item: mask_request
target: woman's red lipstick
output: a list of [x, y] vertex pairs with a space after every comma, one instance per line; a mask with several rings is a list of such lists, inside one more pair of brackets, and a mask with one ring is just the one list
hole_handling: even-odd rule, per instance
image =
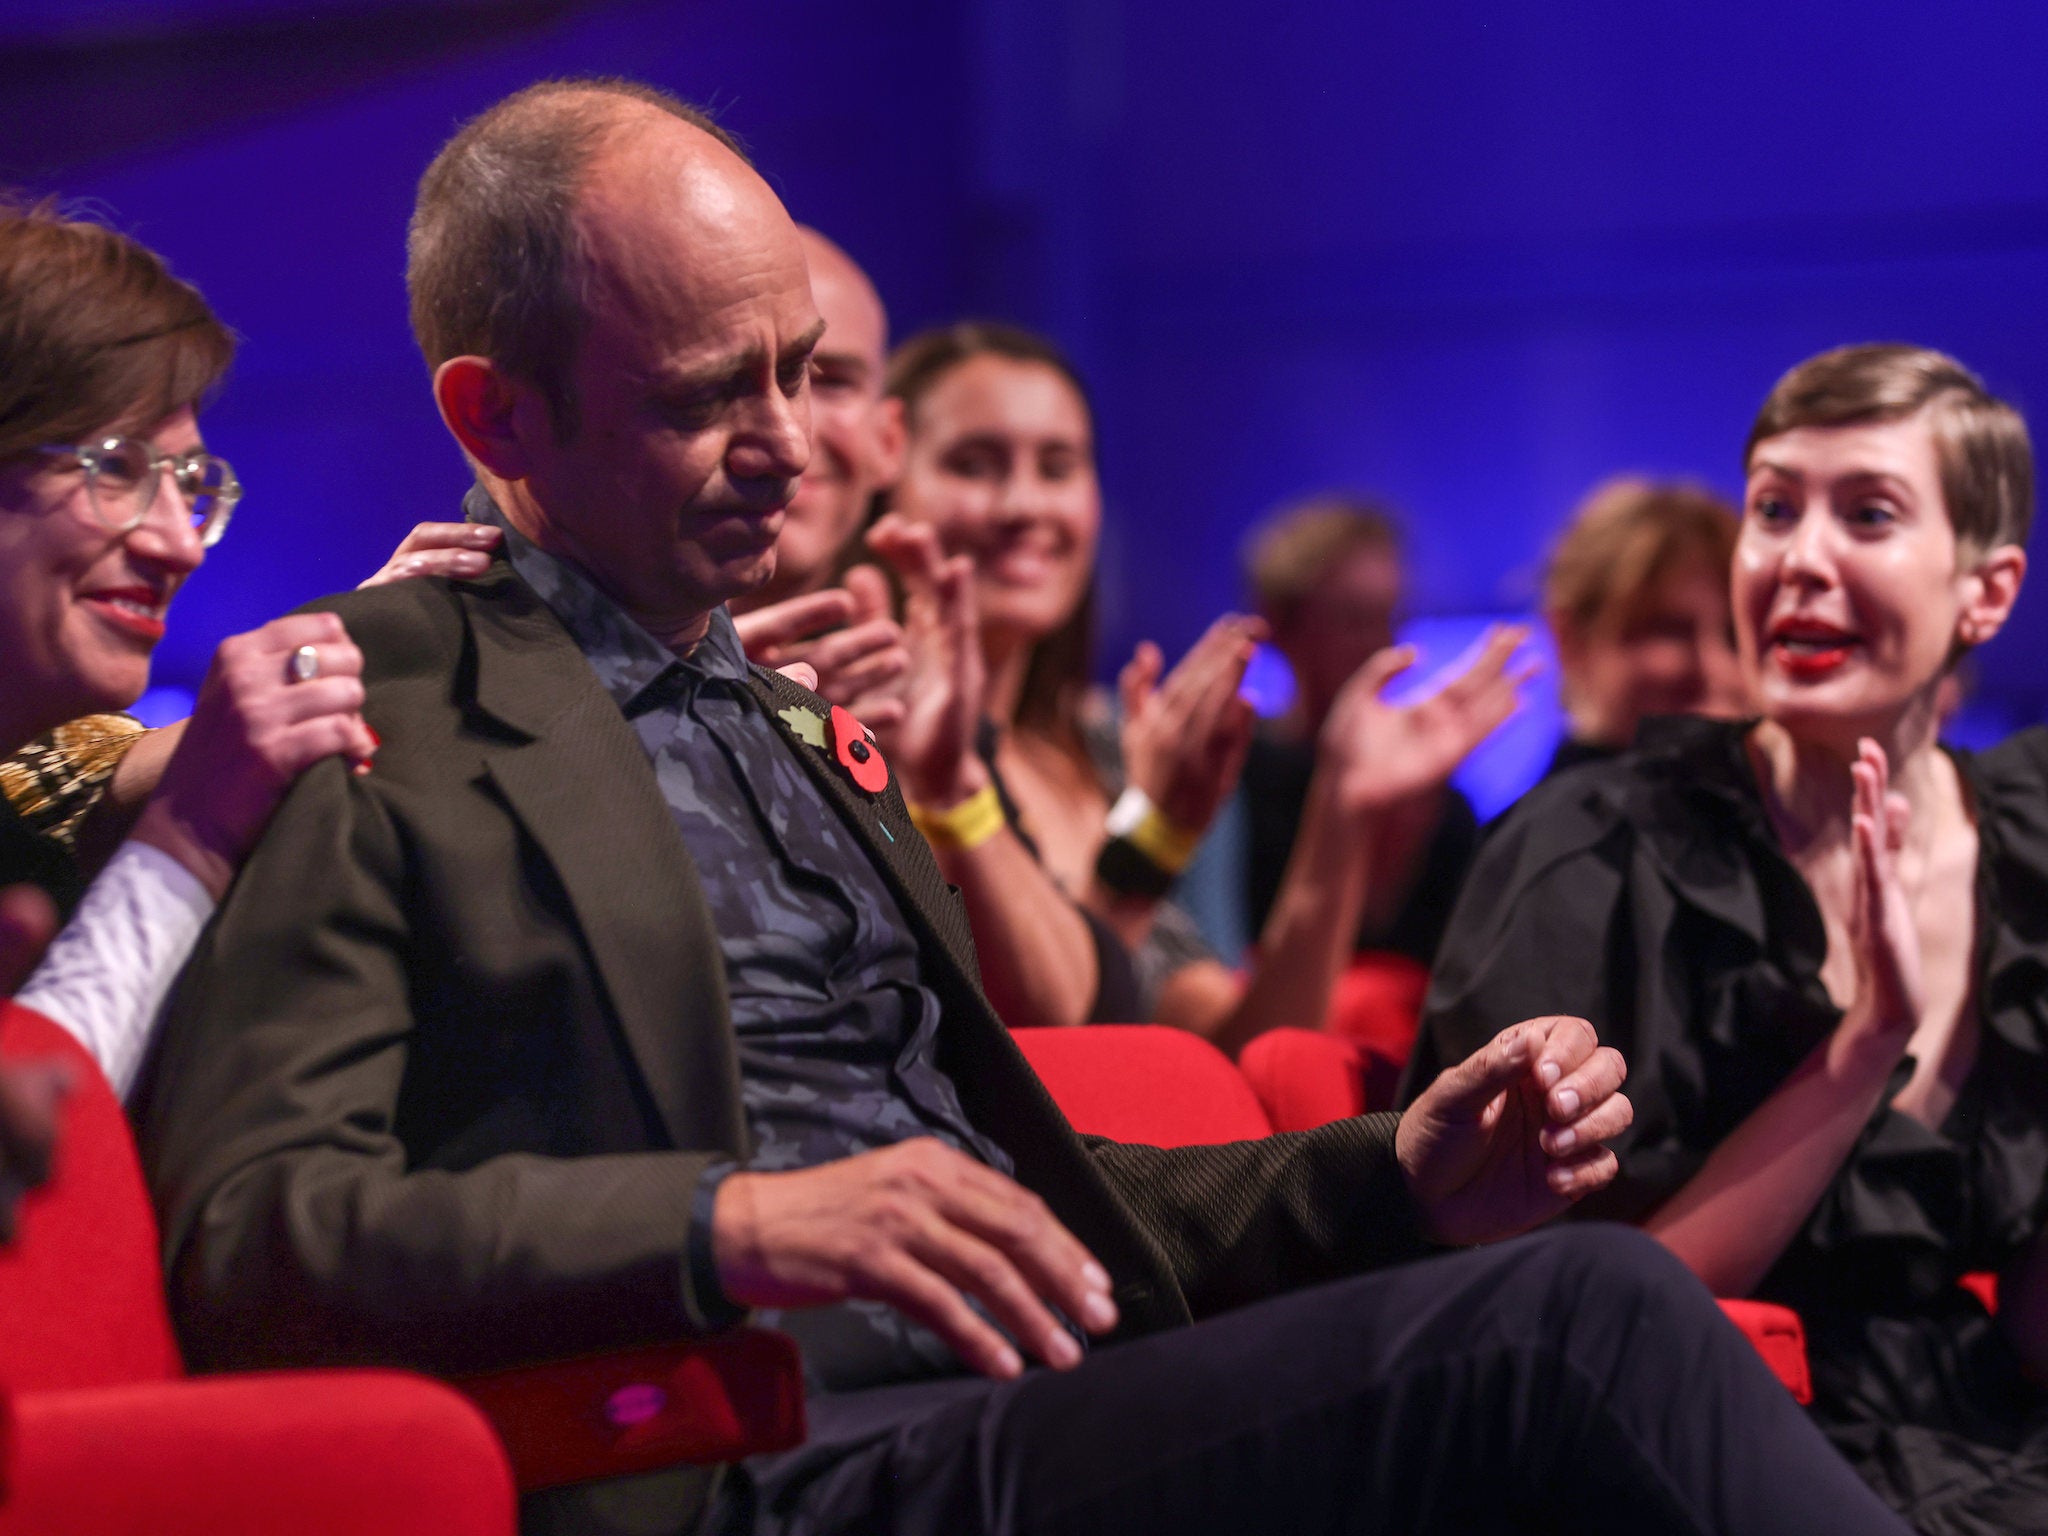
[[161, 594], [148, 588], [107, 589], [81, 594], [79, 601], [85, 604], [105, 623], [154, 645], [162, 639], [167, 629], [161, 614], [165, 600]]
[[1831, 675], [1845, 664], [1853, 647], [1860, 642], [1854, 634], [1827, 625], [1792, 620], [1773, 625], [1769, 633], [1770, 646], [1779, 666], [1790, 677], [1803, 681], [1817, 680]]

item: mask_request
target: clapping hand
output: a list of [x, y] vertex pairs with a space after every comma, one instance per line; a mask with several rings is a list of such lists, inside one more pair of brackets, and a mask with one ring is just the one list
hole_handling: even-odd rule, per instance
[[1618, 1051], [1599, 1045], [1593, 1027], [1582, 1019], [1552, 1016], [1512, 1025], [1470, 1058], [1444, 1072], [1405, 1112], [1396, 1133], [1396, 1153], [1432, 1240], [1449, 1244], [1472, 1244], [1511, 1236], [1549, 1219], [1616, 1177], [1619, 1161], [1605, 1144], [1632, 1122], [1632, 1104], [1620, 1091], [1627, 1069]]
[[1897, 865], [1911, 811], [1905, 797], [1889, 791], [1887, 758], [1881, 747], [1867, 738], [1859, 742], [1858, 760], [1851, 766], [1854, 798], [1851, 820], [1855, 874], [1855, 896], [1851, 919], [1851, 937], [1857, 961], [1857, 994], [1839, 1029], [1846, 1046], [1853, 1049], [1870, 1042], [1902, 1053], [1922, 1015], [1924, 998], [1919, 937]]
[[843, 585], [792, 598], [733, 617], [736, 631], [747, 656], [757, 664], [788, 672], [794, 664], [809, 667], [817, 679], [811, 686], [829, 701], [847, 709], [871, 729], [880, 730], [900, 719], [904, 709], [903, 678], [911, 664], [903, 630], [890, 615], [890, 595], [886, 579], [872, 566], [856, 566], [845, 574]]
[[894, 719], [874, 727], [886, 757], [902, 776], [906, 794], [914, 801], [937, 808], [954, 805], [987, 782], [975, 749], [975, 736], [984, 708], [985, 682], [971, 556], [944, 556], [933, 528], [890, 513], [868, 531], [868, 546], [896, 572], [905, 590], [904, 640], [910, 662], [903, 681], [904, 710]]
[[1156, 644], [1142, 642], [1118, 678], [1122, 708], [1121, 745], [1128, 782], [1143, 790], [1173, 824], [1194, 837], [1205, 831], [1235, 786], [1250, 744], [1254, 713], [1239, 694], [1245, 670], [1266, 629], [1262, 620], [1229, 614], [1217, 619], [1162, 683], [1163, 658]]
[[1395, 646], [1374, 655], [1340, 688], [1320, 734], [1318, 753], [1335, 774], [1340, 803], [1354, 812], [1382, 812], [1444, 784], [1467, 755], [1516, 710], [1520, 685], [1534, 672], [1533, 664], [1511, 667], [1514, 655], [1529, 637], [1522, 626], [1494, 626], [1485, 634], [1471, 664], [1427, 697], [1396, 705], [1382, 698], [1383, 689], [1416, 661], [1413, 646]]

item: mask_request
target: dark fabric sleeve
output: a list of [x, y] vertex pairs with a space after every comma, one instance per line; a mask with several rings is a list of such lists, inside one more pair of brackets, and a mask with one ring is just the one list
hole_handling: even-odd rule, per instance
[[1086, 1138], [1095, 1163], [1166, 1258], [1196, 1318], [1290, 1289], [1421, 1256], [1431, 1250], [1393, 1151], [1398, 1115], [1382, 1112], [1254, 1141], [1167, 1149]]
[[1559, 846], [1543, 825], [1542, 807], [1525, 803], [1484, 843], [1449, 924], [1432, 974], [1415, 1053], [1401, 1087], [1400, 1103], [1409, 1104], [1440, 1072], [1468, 1057], [1510, 1024], [1551, 1013], [1587, 1017], [1606, 1042], [1627, 1013], [1616, 1000], [1617, 957], [1611, 953], [1624, 885], [1618, 836], [1583, 846]]
[[1702, 1092], [1695, 1011], [1700, 1005], [1688, 932], [1702, 932], [1642, 848], [1638, 832], [1609, 795], [1567, 778], [1539, 786], [1485, 839], [1452, 918], [1432, 976], [1416, 1050], [1402, 1083], [1398, 1102], [1409, 1105], [1440, 1072], [1470, 1056], [1501, 1030], [1519, 1021], [1554, 1014], [1584, 1018], [1626, 1061], [1635, 1123], [1610, 1143], [1621, 1163], [1616, 1181], [1572, 1208], [1575, 1218], [1641, 1221], [1696, 1172], [1713, 1140], [1677, 1107]]
[[203, 1369], [285, 1364], [380, 1363], [453, 1373], [660, 1340], [724, 1320], [692, 1296], [687, 1258], [692, 1194], [713, 1153], [651, 1152], [583, 1156], [499, 1155], [462, 1170], [411, 1168], [399, 1132], [408, 1062], [417, 1044], [408, 952], [420, 941], [407, 906], [403, 840], [374, 792], [331, 759], [311, 769], [288, 796], [202, 942], [174, 1000], [159, 1057], [135, 1107], [141, 1145], [161, 1219], [170, 1298], [190, 1360]]

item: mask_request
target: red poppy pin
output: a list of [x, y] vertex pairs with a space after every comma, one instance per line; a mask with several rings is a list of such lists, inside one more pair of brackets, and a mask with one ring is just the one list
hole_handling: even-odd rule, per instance
[[880, 793], [888, 784], [888, 771], [882, 756], [867, 731], [849, 711], [834, 705], [830, 717], [836, 759], [857, 786], [870, 793]]

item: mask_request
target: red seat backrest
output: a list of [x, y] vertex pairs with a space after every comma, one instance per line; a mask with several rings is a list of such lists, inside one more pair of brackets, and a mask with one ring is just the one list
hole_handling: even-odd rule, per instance
[[1014, 1039], [1072, 1125], [1080, 1132], [1155, 1146], [1210, 1144], [1270, 1135], [1272, 1126], [1249, 1085], [1225, 1055], [1206, 1041], [1187, 1032], [1160, 1025], [1097, 1025], [1082, 1027], [1013, 1030]]
[[0, 1058], [62, 1059], [72, 1066], [72, 1088], [65, 1105], [53, 1176], [48, 1184], [25, 1197], [14, 1243], [0, 1250], [0, 1385], [19, 1391], [99, 1387], [172, 1378], [183, 1373], [164, 1298], [158, 1231], [122, 1106], [89, 1055], [69, 1032], [32, 1010], [0, 1001]]

